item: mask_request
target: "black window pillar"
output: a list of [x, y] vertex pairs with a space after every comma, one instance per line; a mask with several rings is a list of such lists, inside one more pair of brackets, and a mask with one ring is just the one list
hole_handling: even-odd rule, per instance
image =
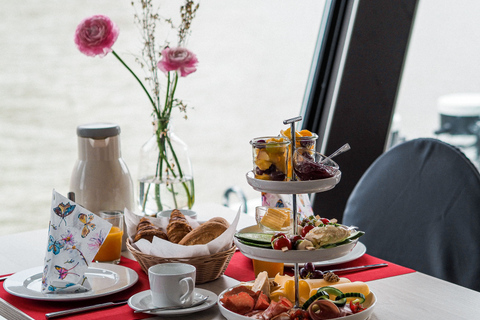
[[367, 168], [385, 151], [411, 32], [418, 0], [346, 0], [332, 2], [332, 14], [336, 12], [336, 19], [332, 20], [319, 49], [317, 58], [312, 65], [311, 75], [304, 105], [304, 116], [303, 127], [319, 134], [318, 149], [328, 155], [345, 143], [349, 143], [352, 149], [336, 159], [342, 171], [342, 180], [333, 190], [313, 195], [314, 212], [329, 218], [336, 218], [341, 221], [345, 205], [352, 190]]

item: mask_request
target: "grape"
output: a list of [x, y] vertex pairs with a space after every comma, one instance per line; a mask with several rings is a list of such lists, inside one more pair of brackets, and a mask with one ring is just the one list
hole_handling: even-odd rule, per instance
[[[255, 148], [260, 149], [264, 149], [265, 147], [265, 145], [263, 145], [267, 142], [263, 139], [258, 139], [260, 140], [255, 141], [256, 145], [255, 144]], [[258, 145], [256, 144], [260, 144], [261, 145]]]
[[305, 268], [301, 268], [300, 270], [300, 274], [299, 272], [301, 278], [305, 279], [308, 278], [309, 273]]
[[266, 174], [270, 174], [275, 171], [276, 171], [276, 168], [274, 164], [271, 164], [271, 165], [268, 169], [264, 170], [265, 175]]
[[323, 277], [323, 272], [319, 270], [314, 270], [311, 274], [310, 278], [315, 279], [322, 279]]
[[277, 170], [271, 173], [270, 174], [271, 179], [275, 181], [281, 181], [285, 180], [285, 174], [282, 172]]
[[313, 146], [314, 142], [310, 140], [300, 140], [300, 146], [304, 148], [308, 148]]
[[315, 265], [314, 267], [313, 263], [309, 262], [307, 263], [305, 263], [304, 267], [307, 271], [312, 272], [316, 271], [315, 270]]
[[255, 174], [258, 175], [262, 175], [264, 174], [264, 170], [263, 172], [259, 167], [256, 167], [255, 170]]

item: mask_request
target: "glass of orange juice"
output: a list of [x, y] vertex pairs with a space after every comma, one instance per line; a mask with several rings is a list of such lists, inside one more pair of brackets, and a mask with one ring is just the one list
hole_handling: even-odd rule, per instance
[[283, 276], [284, 270], [284, 263], [270, 262], [259, 260], [253, 259], [252, 258], [255, 276], [256, 278], [261, 271], [267, 271], [269, 279], [270, 278], [274, 278], [278, 273]]
[[100, 262], [109, 263], [119, 264], [120, 262], [122, 247], [122, 239], [123, 233], [124, 219], [123, 212], [119, 211], [103, 211], [98, 214], [101, 218], [111, 223], [112, 227], [104, 242], [97, 253], [94, 259], [96, 262]]

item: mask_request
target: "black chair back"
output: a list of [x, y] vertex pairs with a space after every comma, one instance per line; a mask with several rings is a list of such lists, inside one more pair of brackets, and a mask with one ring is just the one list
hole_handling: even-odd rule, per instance
[[364, 174], [349, 197], [344, 214], [343, 223], [356, 226], [367, 233], [359, 240], [366, 245], [368, 253], [378, 257], [457, 284], [480, 291], [480, 174], [473, 164], [456, 148], [439, 140], [427, 138], [422, 138], [405, 142], [390, 149], [376, 160]]

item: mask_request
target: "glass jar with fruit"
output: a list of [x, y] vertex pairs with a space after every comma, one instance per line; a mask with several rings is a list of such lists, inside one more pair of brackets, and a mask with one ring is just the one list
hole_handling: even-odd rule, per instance
[[[305, 130], [297, 131], [295, 133], [295, 146], [294, 150], [301, 148], [305, 148], [311, 150], [316, 150], [316, 142], [318, 138], [318, 135], [308, 130], [304, 129]], [[291, 128], [287, 128], [289, 129], [279, 131], [281, 135], [290, 141], [292, 141]], [[291, 179], [292, 175], [292, 170], [291, 161], [288, 164], [288, 175]], [[292, 148], [292, 143], [289, 147], [289, 156], [291, 160], [293, 155]]]
[[288, 139], [281, 137], [259, 137], [251, 140], [253, 159], [253, 171], [256, 179], [266, 180], [283, 181], [287, 180], [287, 164], [289, 160], [288, 147], [291, 143]]

